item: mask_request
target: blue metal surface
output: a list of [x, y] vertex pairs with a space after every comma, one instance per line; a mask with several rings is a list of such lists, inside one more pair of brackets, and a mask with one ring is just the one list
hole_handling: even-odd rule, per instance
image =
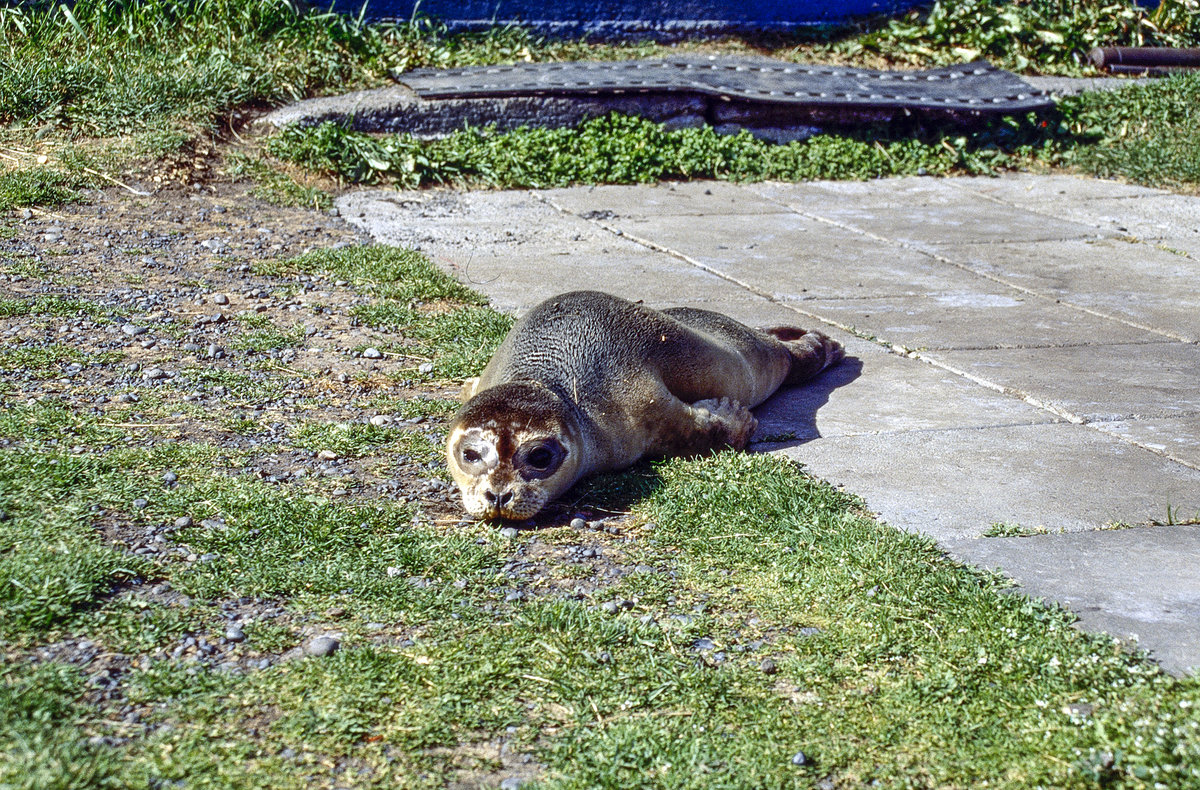
[[[595, 34], [600, 35], [656, 34], [664, 35], [711, 32], [794, 29], [799, 27], [837, 22], [853, 16], [877, 13], [892, 13], [918, 5], [915, 0], [369, 0], [365, 15], [370, 19], [408, 19], [418, 14], [440, 20], [454, 30], [477, 29], [495, 25], [515, 24], [532, 27], [540, 32], [563, 35]], [[335, 9], [357, 15], [361, 8], [361, 0], [336, 0]]]

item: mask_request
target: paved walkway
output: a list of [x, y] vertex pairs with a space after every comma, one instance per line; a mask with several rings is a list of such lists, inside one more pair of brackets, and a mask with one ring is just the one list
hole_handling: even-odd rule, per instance
[[[997, 179], [931, 179], [738, 185], [712, 182], [520, 192], [360, 192], [339, 201], [341, 213], [383, 242], [419, 248], [505, 310], [520, 311], [557, 292], [592, 287], [657, 306], [690, 305], [719, 310], [753, 325], [790, 323], [823, 329], [847, 345], [848, 359], [813, 385], [781, 394], [760, 408], [759, 447], [798, 459], [813, 473], [860, 495], [883, 520], [899, 528], [933, 536], [956, 558], [1009, 572], [1029, 594], [1062, 601], [1078, 612], [1084, 626], [1139, 640], [1172, 672], [1200, 666], [1200, 526], [1171, 526], [1200, 516], [1200, 199], [1099, 180], [1054, 176], [1020, 176]], [[999, 526], [1046, 533], [1029, 537], [985, 537]]]

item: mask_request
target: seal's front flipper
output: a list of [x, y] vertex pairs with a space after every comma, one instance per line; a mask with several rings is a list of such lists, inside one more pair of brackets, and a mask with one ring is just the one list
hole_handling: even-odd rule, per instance
[[723, 449], [727, 446], [736, 449], [744, 449], [759, 423], [750, 411], [738, 402], [725, 398], [699, 401], [691, 406], [696, 426], [695, 445], [690, 452], [701, 453]]
[[841, 343], [816, 330], [806, 330], [798, 327], [782, 326], [762, 330], [780, 340], [792, 356], [792, 365], [789, 373], [784, 382], [784, 386], [790, 386], [802, 383], [814, 377], [825, 369], [835, 364], [844, 357], [844, 350]]

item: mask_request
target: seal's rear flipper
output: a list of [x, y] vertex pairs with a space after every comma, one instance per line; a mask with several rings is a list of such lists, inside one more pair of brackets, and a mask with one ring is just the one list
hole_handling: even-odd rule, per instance
[[762, 330], [781, 341], [792, 356], [792, 365], [789, 373], [784, 382], [784, 386], [790, 386], [802, 383], [814, 377], [826, 368], [835, 364], [843, 358], [844, 350], [841, 344], [818, 331], [788, 326], [766, 328]]

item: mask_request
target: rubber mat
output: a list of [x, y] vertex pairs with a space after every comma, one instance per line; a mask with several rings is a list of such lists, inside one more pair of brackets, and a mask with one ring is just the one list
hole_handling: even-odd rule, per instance
[[697, 93], [716, 97], [782, 105], [934, 109], [1007, 114], [1053, 107], [1052, 99], [1011, 73], [997, 69], [985, 61], [923, 71], [881, 71], [830, 66], [800, 65], [759, 58], [710, 57], [612, 62], [539, 63], [443, 70], [423, 69], [400, 73], [396, 78], [423, 98], [434, 99], [484, 97], [592, 95], [664, 92]]

